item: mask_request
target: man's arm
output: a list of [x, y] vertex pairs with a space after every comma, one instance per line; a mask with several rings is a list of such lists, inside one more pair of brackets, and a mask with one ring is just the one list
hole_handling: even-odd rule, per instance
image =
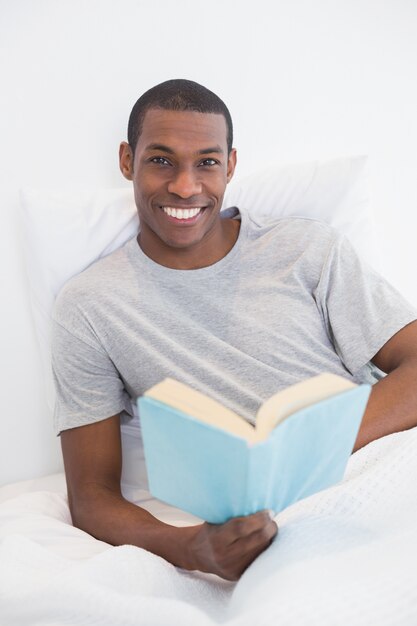
[[61, 437], [70, 509], [74, 525], [101, 540], [114, 545], [130, 544], [143, 548], [160, 556], [174, 564], [185, 569], [209, 572], [230, 580], [237, 580], [252, 561], [269, 546], [277, 532], [277, 526], [266, 511], [245, 517], [235, 518], [221, 525], [205, 523], [199, 525], [179, 528], [162, 522], [144, 509], [129, 502], [123, 498], [120, 487], [122, 460], [119, 414], [98, 422], [63, 431]]
[[373, 358], [371, 362], [388, 375], [373, 386], [370, 397], [355, 444], [354, 452], [368, 443], [385, 435], [411, 428], [417, 425], [417, 320], [406, 326], [394, 335], [378, 352]]

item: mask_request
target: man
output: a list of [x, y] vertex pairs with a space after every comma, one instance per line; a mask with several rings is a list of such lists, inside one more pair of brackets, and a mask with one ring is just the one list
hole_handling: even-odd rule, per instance
[[[140, 223], [139, 236], [67, 283], [57, 299], [53, 317], [53, 369], [57, 395], [55, 423], [61, 438], [73, 524], [100, 539], [114, 545], [127, 543], [143, 547], [184, 568], [214, 573], [234, 581], [274, 539], [278, 527], [265, 511], [219, 525], [201, 524], [180, 529], [161, 522], [148, 512], [124, 499], [120, 489], [121, 466], [120, 421], [132, 417], [131, 401], [168, 375], [211, 395], [252, 422], [259, 404], [279, 389], [323, 371], [331, 371], [357, 382], [371, 381], [375, 383], [356, 443], [355, 450], [378, 437], [417, 425], [417, 330], [416, 313], [387, 282], [362, 264], [347, 241], [328, 226], [312, 220], [289, 218], [261, 225], [246, 212], [233, 208], [219, 214], [226, 185], [232, 178], [236, 165], [231, 116], [218, 96], [193, 81], [170, 80], [149, 90], [136, 103], [129, 119], [128, 140], [120, 145], [120, 167], [124, 176], [132, 181]], [[388, 375], [380, 379], [377, 368]]]

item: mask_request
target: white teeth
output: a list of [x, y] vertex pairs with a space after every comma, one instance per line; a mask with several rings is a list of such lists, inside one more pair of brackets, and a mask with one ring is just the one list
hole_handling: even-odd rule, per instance
[[197, 208], [189, 209], [177, 209], [173, 207], [162, 207], [165, 213], [166, 213], [170, 216], [174, 217], [178, 219], [188, 219], [197, 215], [201, 211], [201, 207]]

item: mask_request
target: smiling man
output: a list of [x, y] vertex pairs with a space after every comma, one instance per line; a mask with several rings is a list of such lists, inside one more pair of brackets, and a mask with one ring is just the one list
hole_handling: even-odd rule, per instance
[[[120, 148], [120, 162], [122, 172], [127, 179], [132, 180], [141, 226], [138, 242], [144, 253], [157, 263], [175, 269], [197, 269], [213, 264], [225, 256], [231, 249], [236, 241], [239, 230], [239, 221], [230, 219], [218, 219], [226, 184], [232, 179], [236, 163], [236, 150], [227, 144], [227, 130], [226, 119], [222, 114], [158, 109], [148, 109], [143, 117], [139, 141], [135, 137], [135, 131], [129, 126], [130, 143], [123, 142]], [[134, 108], [131, 115], [132, 127], [137, 114]]]
[[347, 240], [329, 226], [313, 220], [288, 218], [262, 223], [246, 211], [233, 207], [220, 212], [226, 185], [232, 178], [236, 164], [232, 124], [228, 108], [215, 94], [193, 81], [171, 80], [150, 89], [134, 105], [128, 124], [128, 140], [120, 145], [120, 167], [124, 176], [132, 181], [140, 224], [139, 235], [68, 282], [57, 298], [53, 314], [52, 363], [56, 391], [55, 428], [61, 439], [73, 524], [111, 545], [130, 544], [147, 549], [181, 567], [213, 573], [234, 581], [273, 540], [278, 528], [267, 512], [230, 520], [223, 525], [202, 524], [181, 528], [164, 523], [143, 508], [124, 499], [121, 489], [122, 454], [120, 424], [134, 419], [133, 403], [145, 390], [169, 375], [212, 396], [252, 423], [258, 407], [276, 391], [326, 370], [354, 381], [374, 384], [355, 450], [376, 438], [417, 425], [417, 333], [416, 312], [384, 279], [362, 263]]

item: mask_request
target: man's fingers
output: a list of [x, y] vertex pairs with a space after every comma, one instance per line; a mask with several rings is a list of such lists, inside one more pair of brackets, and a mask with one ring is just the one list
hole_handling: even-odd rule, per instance
[[268, 526], [271, 521], [270, 516], [268, 511], [261, 511], [251, 515], [233, 518], [224, 524], [224, 527], [230, 531], [233, 537], [232, 541], [236, 541], [259, 531]]
[[277, 524], [271, 519], [268, 511], [263, 511], [253, 515], [232, 519], [223, 524], [210, 524], [206, 522], [201, 526], [196, 534], [194, 552], [199, 554], [198, 569], [215, 573], [229, 580], [236, 580], [254, 559], [271, 544], [278, 531]]
[[226, 556], [224, 552], [222, 564], [223, 570], [223, 576], [234, 580], [238, 579], [251, 563], [264, 551], [269, 547], [277, 534], [278, 530], [277, 524], [271, 520], [268, 526], [255, 531], [248, 536], [242, 537], [231, 545]]
[[240, 538], [237, 543], [239, 544], [239, 549], [250, 552], [252, 549], [256, 549], [257, 546], [269, 546], [272, 541], [278, 532], [278, 526], [273, 520], [269, 520], [267, 524], [261, 528], [254, 531], [248, 535]]
[[269, 525], [259, 530], [254, 532], [245, 539], [245, 546], [248, 550], [255, 549], [257, 545], [260, 547], [264, 546], [263, 550], [264, 549], [269, 546], [278, 533], [278, 527], [276, 523], [271, 520]]

